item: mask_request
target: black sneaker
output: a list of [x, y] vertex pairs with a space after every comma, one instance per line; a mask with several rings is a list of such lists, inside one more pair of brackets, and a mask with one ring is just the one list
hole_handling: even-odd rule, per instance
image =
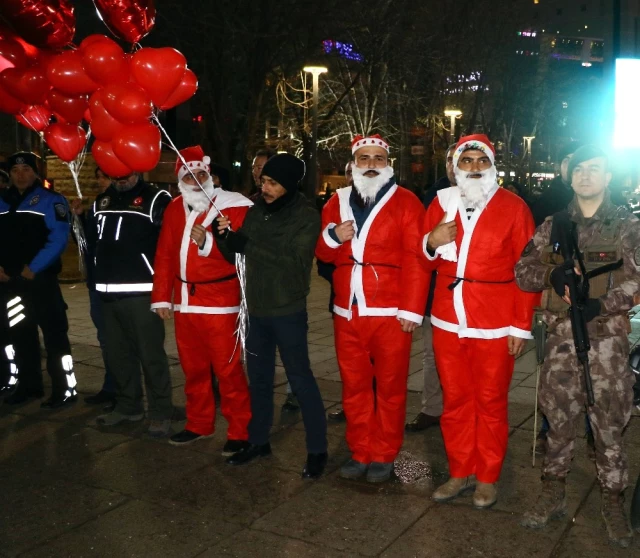
[[307, 460], [302, 473], [302, 478], [314, 479], [319, 478], [324, 471], [328, 458], [328, 452], [317, 454], [308, 454]]
[[269, 443], [262, 445], [254, 445], [249, 443], [244, 448], [227, 458], [226, 462], [231, 465], [241, 465], [247, 463], [252, 460], [259, 457], [263, 457], [271, 455], [271, 447]]
[[50, 398], [41, 404], [41, 408], [51, 410], [58, 409], [69, 406], [73, 405], [77, 400], [77, 395], [69, 396], [53, 396], [53, 394]]
[[192, 443], [198, 440], [208, 438], [213, 435], [201, 435], [185, 429], [182, 431], [170, 437], [169, 444], [178, 446], [183, 445], [187, 445]]
[[225, 444], [222, 450], [222, 456], [230, 456], [242, 450], [250, 445], [248, 441], [240, 440], [235, 440], [229, 439]]
[[85, 403], [92, 405], [104, 404], [109, 403], [115, 400], [115, 393], [102, 390], [98, 392], [98, 393], [84, 398]]
[[299, 408], [298, 402], [296, 396], [292, 393], [288, 393], [285, 402], [282, 406], [282, 411], [287, 412], [294, 412], [298, 411], [300, 407]]
[[332, 422], [345, 422], [346, 418], [345, 413], [343, 408], [341, 408], [336, 411], [329, 412], [327, 415], [327, 419]]

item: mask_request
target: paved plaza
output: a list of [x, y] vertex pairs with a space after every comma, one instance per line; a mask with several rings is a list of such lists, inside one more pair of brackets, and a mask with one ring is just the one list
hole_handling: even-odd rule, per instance
[[[226, 438], [226, 423], [220, 415], [215, 437], [181, 449], [145, 436], [142, 423], [112, 428], [97, 427], [95, 419], [101, 410], [79, 401], [74, 407], [55, 412], [40, 411], [39, 401], [16, 407], [0, 406], [0, 556], [21, 557], [304, 557], [552, 557], [607, 558], [640, 556], [640, 534], [628, 550], [609, 546], [599, 511], [600, 499], [593, 463], [587, 459], [585, 439], [579, 439], [568, 487], [571, 514], [541, 532], [519, 527], [520, 514], [534, 502], [539, 489], [540, 470], [531, 463], [535, 382], [535, 354], [530, 343], [527, 352], [517, 361], [510, 394], [510, 443], [496, 506], [487, 512], [473, 509], [470, 495], [450, 504], [436, 505], [429, 499], [433, 489], [447, 478], [446, 456], [439, 428], [406, 436], [398, 466], [402, 479], [381, 486], [338, 478], [338, 468], [349, 456], [344, 439], [344, 424], [329, 424], [329, 462], [326, 475], [319, 481], [303, 481], [300, 474], [306, 454], [300, 413], [280, 414], [286, 391], [284, 370], [278, 367], [271, 457], [242, 467], [227, 466], [220, 452]], [[328, 410], [340, 405], [341, 387], [334, 347], [332, 321], [327, 306], [329, 291], [326, 282], [314, 277], [309, 303], [310, 360]], [[70, 334], [81, 396], [99, 391], [103, 376], [102, 360], [90, 318], [87, 291], [83, 284], [64, 284], [62, 290], [69, 306]], [[170, 358], [176, 414], [173, 432], [180, 431], [184, 420], [183, 380], [171, 322], [167, 328], [166, 348]], [[408, 418], [420, 409], [422, 344], [419, 331], [415, 333], [408, 384]], [[636, 412], [625, 436], [633, 482], [640, 472], [640, 416]]]

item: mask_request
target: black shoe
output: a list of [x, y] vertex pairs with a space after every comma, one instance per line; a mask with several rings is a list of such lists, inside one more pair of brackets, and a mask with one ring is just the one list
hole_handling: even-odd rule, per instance
[[344, 409], [340, 409], [336, 411], [330, 412], [327, 415], [327, 419], [332, 422], [345, 422], [346, 420]]
[[108, 413], [113, 411], [115, 409], [116, 405], [116, 400], [114, 399], [106, 404], [103, 408], [103, 411]]
[[20, 393], [16, 392], [10, 396], [5, 398], [4, 402], [9, 405], [16, 405], [24, 403], [29, 399], [28, 393]]
[[285, 402], [282, 406], [281, 410], [285, 412], [295, 412], [299, 410], [299, 407], [296, 396], [292, 393], [288, 393]]
[[41, 408], [50, 410], [57, 409], [73, 405], [77, 400], [77, 395], [72, 396], [52, 396], [47, 400], [41, 404]]
[[170, 437], [169, 444], [174, 445], [187, 445], [196, 441], [197, 440], [211, 437], [213, 435], [201, 435], [186, 429]]
[[92, 405], [96, 405], [105, 403], [109, 403], [115, 401], [115, 393], [102, 390], [98, 392], [98, 393], [84, 398], [85, 403]]
[[267, 456], [271, 455], [271, 447], [269, 443], [262, 445], [247, 444], [247, 446], [228, 458], [227, 458], [226, 462], [231, 465], [241, 465], [247, 463], [255, 458]]
[[316, 454], [308, 454], [307, 460], [302, 473], [302, 478], [314, 479], [318, 478], [323, 474], [328, 458], [328, 452]]
[[225, 444], [222, 450], [222, 456], [230, 456], [241, 451], [246, 448], [250, 445], [248, 441], [240, 440], [235, 440], [229, 439]]
[[428, 415], [422, 412], [420, 412], [413, 420], [405, 425], [405, 431], [410, 432], [417, 432], [425, 430], [430, 427], [439, 425], [440, 421], [440, 417]]

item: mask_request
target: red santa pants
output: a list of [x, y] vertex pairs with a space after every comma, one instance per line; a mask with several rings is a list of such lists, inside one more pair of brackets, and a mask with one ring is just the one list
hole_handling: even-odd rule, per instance
[[211, 435], [214, 431], [216, 413], [212, 381], [212, 369], [218, 380], [221, 399], [221, 411], [228, 423], [227, 439], [248, 440], [247, 427], [251, 417], [250, 400], [247, 381], [241, 362], [241, 350], [239, 346], [233, 353], [236, 341], [234, 334], [236, 324], [237, 314], [196, 314], [175, 312], [175, 328], [179, 357], [185, 376], [186, 411], [187, 419], [186, 429], [201, 435]]
[[437, 367], [443, 391], [444, 409], [440, 422], [446, 449], [451, 477], [460, 478], [475, 474], [479, 482], [494, 483], [498, 481], [506, 453], [508, 437], [508, 392], [514, 368], [514, 358], [508, 354], [508, 341], [506, 337], [498, 339], [477, 339], [459, 338], [457, 334], [433, 327], [433, 343]]
[[[407, 381], [412, 335], [401, 331], [400, 322], [394, 317], [380, 317], [358, 316], [355, 305], [351, 321], [335, 314], [334, 319], [336, 350], [343, 385], [342, 392], [343, 406], [346, 418], [346, 440], [354, 459], [363, 463], [377, 462], [388, 463], [393, 462], [402, 447], [406, 409]], [[374, 377], [376, 381], [376, 391], [374, 403], [373, 381]]]

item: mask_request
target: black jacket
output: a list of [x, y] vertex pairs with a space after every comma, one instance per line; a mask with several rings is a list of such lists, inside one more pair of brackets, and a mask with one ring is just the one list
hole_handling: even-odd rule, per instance
[[546, 218], [566, 209], [568, 205], [574, 197], [574, 193], [571, 187], [565, 184], [559, 175], [551, 183], [549, 187], [531, 207], [536, 227], [540, 225]]

